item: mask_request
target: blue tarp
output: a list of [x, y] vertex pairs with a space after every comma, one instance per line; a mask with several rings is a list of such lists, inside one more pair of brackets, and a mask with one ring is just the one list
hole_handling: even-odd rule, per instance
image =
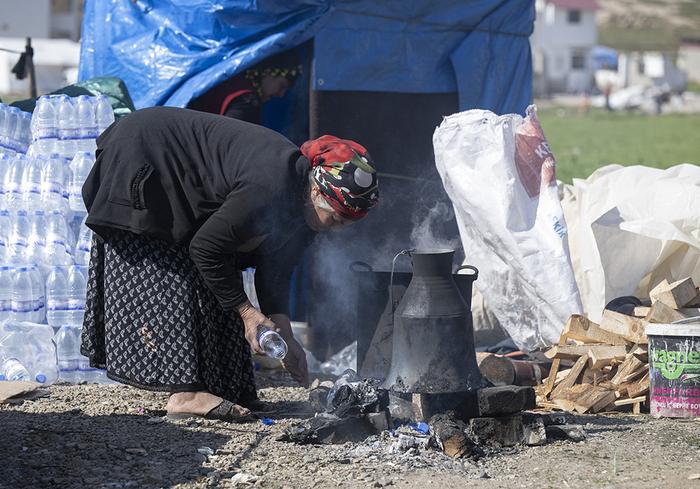
[[158, 105], [183, 106], [213, 86], [272, 54], [295, 47], [310, 39], [314, 39], [313, 71], [311, 81], [315, 90], [358, 90], [426, 93], [459, 92], [460, 109], [487, 108], [498, 113], [523, 112], [531, 97], [531, 64], [528, 38], [532, 31], [535, 13], [533, 0], [297, 0], [86, 0], [83, 24], [79, 80], [100, 76], [117, 76], [125, 81], [137, 108]]

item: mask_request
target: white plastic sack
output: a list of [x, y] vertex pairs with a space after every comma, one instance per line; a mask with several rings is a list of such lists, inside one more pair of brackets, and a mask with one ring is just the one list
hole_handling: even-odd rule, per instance
[[586, 313], [593, 321], [600, 321], [605, 304], [615, 297], [630, 295], [647, 298], [649, 290], [664, 279], [672, 281], [691, 276], [696, 284], [700, 283], [700, 167], [686, 164], [663, 170], [640, 166], [623, 167], [612, 165], [601, 168], [585, 180], [574, 179], [574, 184], [565, 186], [562, 203], [569, 226], [572, 258]]
[[581, 303], [570, 260], [566, 238], [567, 231], [556, 185], [554, 161], [535, 114], [535, 108], [531, 105], [526, 119], [514, 114], [500, 116], [485, 110], [472, 110], [448, 116], [435, 131], [433, 141], [437, 167], [448, 195], [453, 203], [467, 263], [477, 266], [481, 272], [478, 286], [490, 308], [518, 346], [527, 351], [558, 341], [565, 322], [571, 314], [581, 313]]

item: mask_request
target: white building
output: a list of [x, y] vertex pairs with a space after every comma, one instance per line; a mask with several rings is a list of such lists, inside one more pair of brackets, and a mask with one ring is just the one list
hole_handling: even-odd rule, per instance
[[697, 83], [700, 83], [700, 38], [695, 39], [682, 39], [678, 54], [678, 66], [686, 72], [689, 79]]
[[530, 39], [533, 56], [534, 88], [535, 95], [545, 95], [564, 92], [575, 93], [592, 90], [593, 84], [593, 69], [591, 61], [591, 50], [597, 43], [596, 13], [598, 6], [594, 0], [536, 0], [536, 11], [537, 15], [533, 34]]
[[[76, 77], [80, 50], [79, 43], [83, 6], [83, 0], [2, 0], [0, 8], [0, 48], [15, 51], [24, 51], [26, 37], [32, 37], [38, 94], [52, 91], [74, 82]], [[11, 70], [19, 58], [18, 54], [0, 51], [0, 97], [4, 98], [8, 96], [21, 98], [29, 96], [29, 79], [17, 80]]]

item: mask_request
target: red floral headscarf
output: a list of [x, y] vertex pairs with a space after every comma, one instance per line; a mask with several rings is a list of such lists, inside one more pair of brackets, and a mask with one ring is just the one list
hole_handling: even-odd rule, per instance
[[324, 135], [317, 139], [305, 142], [301, 147], [301, 151], [309, 160], [312, 167], [313, 177], [322, 195], [338, 214], [345, 218], [355, 220], [364, 217], [367, 213], [378, 201], [378, 184], [377, 175], [368, 152], [363, 146], [351, 140], [340, 139], [334, 136]]

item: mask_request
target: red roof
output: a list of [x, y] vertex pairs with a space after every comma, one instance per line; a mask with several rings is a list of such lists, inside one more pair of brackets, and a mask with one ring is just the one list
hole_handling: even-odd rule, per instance
[[561, 8], [571, 10], [594, 11], [600, 8], [595, 0], [549, 0], [549, 2]]

